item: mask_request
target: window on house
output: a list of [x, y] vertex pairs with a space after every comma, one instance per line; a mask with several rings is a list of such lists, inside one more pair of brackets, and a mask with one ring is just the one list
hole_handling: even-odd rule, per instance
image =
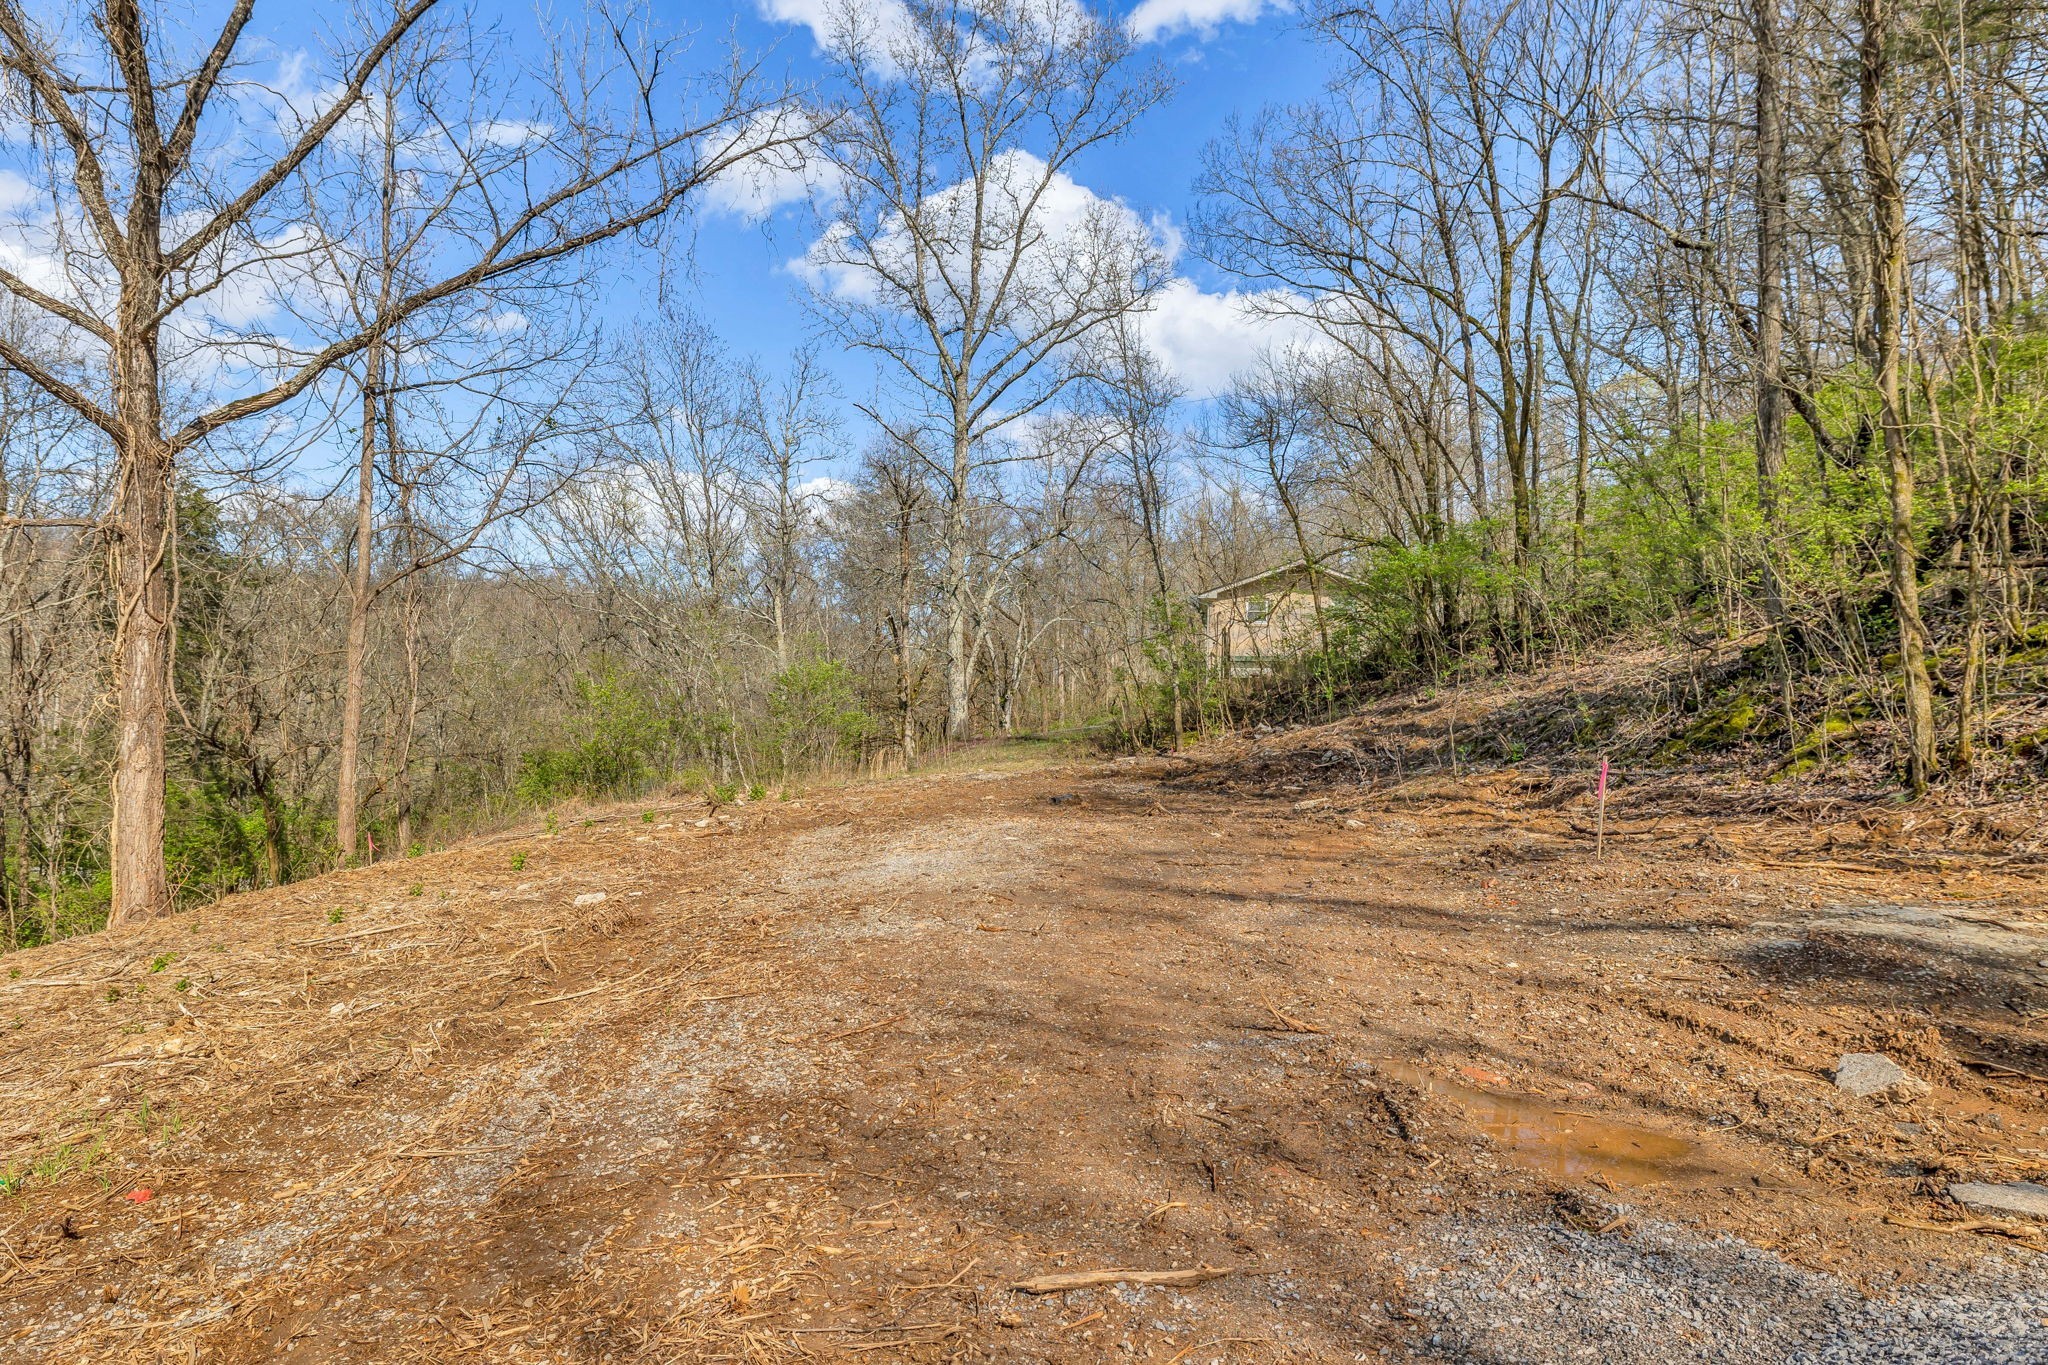
[[1268, 597], [1260, 596], [1247, 599], [1245, 610], [1245, 617], [1248, 623], [1259, 623], [1265, 621], [1271, 615], [1272, 605]]

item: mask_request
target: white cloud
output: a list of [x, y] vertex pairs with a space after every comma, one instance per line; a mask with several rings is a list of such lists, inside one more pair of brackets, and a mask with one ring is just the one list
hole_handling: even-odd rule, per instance
[[544, 143], [553, 135], [554, 129], [550, 123], [530, 120], [508, 119], [481, 121], [469, 130], [473, 143], [479, 147], [521, 149]]
[[832, 167], [813, 153], [820, 126], [814, 113], [793, 105], [756, 113], [731, 135], [707, 140], [699, 152], [706, 161], [719, 161], [739, 154], [742, 159], [710, 180], [705, 197], [710, 208], [759, 223], [779, 208], [814, 197], [831, 199], [838, 184]]
[[1293, 7], [1284, 0], [1143, 0], [1125, 22], [1129, 31], [1138, 41], [1152, 41], [1188, 31], [1204, 38], [1212, 37], [1224, 23], [1252, 23], [1268, 12], [1285, 12]]
[[761, 14], [771, 21], [805, 26], [811, 30], [815, 42], [822, 50], [844, 52], [850, 35], [858, 34], [869, 43], [878, 60], [887, 63], [886, 53], [915, 30], [915, 23], [902, 0], [760, 0]]
[[[1014, 149], [999, 154], [987, 165], [978, 202], [970, 182], [963, 181], [932, 192], [917, 206], [922, 241], [941, 255], [974, 237], [1006, 254], [1012, 243], [1025, 242], [1012, 294], [1021, 323], [1041, 300], [1052, 306], [1071, 302], [1074, 289], [1096, 287], [1089, 265], [1123, 256], [1133, 268], [1149, 253], [1163, 254], [1156, 230], [1120, 199], [1100, 195], [1026, 150]], [[893, 215], [879, 232], [858, 243], [850, 239], [842, 225], [834, 225], [792, 267], [816, 287], [843, 298], [868, 303], [878, 302], [881, 292], [875, 264], [897, 279], [917, 273], [916, 244], [902, 217]], [[948, 296], [941, 274], [956, 281], [966, 277], [962, 260], [924, 261], [935, 295]]]
[[36, 204], [40, 198], [40, 192], [16, 171], [0, 168], [0, 213], [10, 213]]
[[1186, 278], [1176, 278], [1164, 286], [1138, 320], [1138, 330], [1147, 345], [1195, 399], [1213, 397], [1226, 390], [1235, 376], [1251, 367], [1264, 353], [1318, 344], [1321, 336], [1311, 322], [1295, 316], [1273, 316], [1272, 307], [1292, 302], [1276, 292], [1206, 292]]
[[[1309, 302], [1279, 290], [1207, 292], [1188, 278], [1170, 278], [1135, 317], [1144, 342], [1194, 399], [1213, 398], [1268, 352], [1327, 345], [1315, 323], [1302, 315]], [[1144, 246], [1169, 263], [1182, 252], [1183, 235], [1166, 214], [1144, 217], [1120, 199], [1102, 195], [1060, 172], [1046, 181], [1029, 226], [1039, 239], [1026, 261], [1024, 293], [1056, 297], [1072, 263], [1105, 242]], [[872, 305], [883, 301], [877, 281], [836, 229], [828, 230], [792, 268], [815, 287], [851, 301]], [[1046, 174], [1045, 162], [1029, 152], [1005, 152], [990, 173], [993, 212], [983, 225], [984, 236], [1008, 237], [1019, 225], [1002, 220], [1002, 204], [1031, 192]], [[971, 213], [972, 201], [962, 184], [930, 194], [924, 204], [928, 239], [952, 242], [960, 237], [946, 225]], [[897, 275], [908, 274], [909, 239], [899, 226], [872, 243], [875, 251]]]

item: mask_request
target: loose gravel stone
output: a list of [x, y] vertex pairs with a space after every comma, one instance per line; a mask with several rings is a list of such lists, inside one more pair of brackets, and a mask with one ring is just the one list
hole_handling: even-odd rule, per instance
[[2014, 1182], [1999, 1184], [1965, 1182], [1950, 1185], [1948, 1192], [1951, 1198], [1970, 1211], [1993, 1216], [2015, 1216], [2048, 1221], [2048, 1187], [2030, 1182]]
[[1903, 1098], [1926, 1093], [1929, 1088], [1926, 1083], [1883, 1054], [1843, 1054], [1834, 1067], [1833, 1078], [1838, 1088], [1859, 1098], [1888, 1097]]

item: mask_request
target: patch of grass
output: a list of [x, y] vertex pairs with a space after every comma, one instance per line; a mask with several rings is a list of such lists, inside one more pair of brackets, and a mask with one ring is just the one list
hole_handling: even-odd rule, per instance
[[757, 782], [748, 787], [748, 801], [757, 801], [766, 800], [767, 790], [764, 784]]
[[144, 1098], [130, 1116], [145, 1138], [160, 1143], [167, 1142], [182, 1132], [184, 1125], [181, 1111], [174, 1105], [162, 1110], [155, 1109], [148, 1100]]
[[423, 883], [416, 882], [409, 885], [408, 892], [409, 896], [417, 897], [422, 895], [424, 890]]
[[153, 959], [149, 969], [151, 973], [158, 973], [163, 971], [176, 960], [176, 954], [159, 954]]
[[345, 918], [345, 910], [340, 907], [332, 907], [327, 914], [327, 921], [331, 924], [341, 924]]
[[510, 856], [509, 862], [510, 870], [517, 872], [523, 870], [527, 864], [528, 854], [524, 851], [515, 851]]
[[644, 824], [651, 824], [655, 823], [656, 815], [654, 811], [642, 811], [641, 819]]
[[31, 1183], [54, 1183], [68, 1175], [90, 1173], [106, 1155], [103, 1138], [95, 1133], [88, 1141], [76, 1145], [69, 1143], [60, 1144], [50, 1152], [24, 1166], [10, 1166], [0, 1172], [0, 1195], [18, 1195]]

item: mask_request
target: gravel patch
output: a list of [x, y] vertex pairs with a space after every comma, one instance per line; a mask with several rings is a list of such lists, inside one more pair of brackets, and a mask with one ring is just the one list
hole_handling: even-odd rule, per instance
[[1645, 1220], [1626, 1236], [1447, 1217], [1426, 1226], [1402, 1261], [1411, 1286], [1409, 1309], [1425, 1320], [1417, 1345], [1420, 1358], [1496, 1365], [1594, 1361], [1607, 1365], [1661, 1365], [1689, 1360], [1744, 1365], [2039, 1365], [2048, 1359], [2048, 1264], [2024, 1250], [1990, 1254], [1966, 1271], [1933, 1265], [1924, 1279], [1872, 1297], [1836, 1277], [1799, 1268], [1735, 1239], [1707, 1239], [1679, 1226]]

